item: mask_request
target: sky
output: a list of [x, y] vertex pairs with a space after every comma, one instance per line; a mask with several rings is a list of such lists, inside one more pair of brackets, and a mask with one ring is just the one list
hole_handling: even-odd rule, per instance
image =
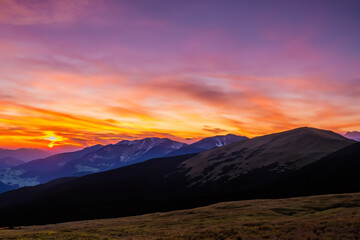
[[0, 147], [7, 148], [31, 147], [45, 149], [51, 147], [56, 151], [75, 149], [96, 144], [109, 144], [125, 139], [137, 139], [147, 137], [167, 137], [178, 141], [189, 142], [208, 136], [231, 133], [251, 137], [306, 126], [332, 130], [341, 133], [360, 129], [360, 0], [291, 0], [193, 0], [189, 1], [161, 0], [0, 0]]

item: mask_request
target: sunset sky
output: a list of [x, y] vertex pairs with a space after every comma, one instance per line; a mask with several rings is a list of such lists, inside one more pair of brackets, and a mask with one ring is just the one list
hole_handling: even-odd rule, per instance
[[0, 0], [0, 147], [7, 148], [32, 147], [45, 149], [53, 145], [54, 151], [73, 149], [99, 143], [103, 144], [117, 142], [121, 140], [157, 136], [182, 141], [220, 134], [232, 133], [251, 137], [302, 126], [309, 126], [331, 130], [341, 133], [360, 129], [360, 0], [298, 0], [262, 0], [75, 0]]

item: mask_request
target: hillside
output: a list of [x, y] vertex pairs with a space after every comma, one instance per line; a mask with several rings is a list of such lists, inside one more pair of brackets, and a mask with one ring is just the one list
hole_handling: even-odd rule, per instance
[[258, 200], [226, 202], [199, 208], [178, 211], [149, 214], [131, 217], [72, 222], [40, 226], [18, 227], [12, 230], [4, 228], [0, 230], [0, 239], [110, 239], [127, 239], [140, 240], [144, 239], [155, 240], [193, 240], [202, 239], [213, 240], [222, 239], [226, 240], [269, 239], [338, 239], [346, 240], [357, 239], [360, 231], [360, 193], [352, 194], [326, 195], [307, 197], [271, 200]]
[[291, 170], [295, 170], [312, 163], [329, 154], [355, 142], [333, 132], [312, 128], [303, 127], [283, 132], [262, 136], [232, 144], [216, 149], [203, 152], [196, 156], [185, 161], [183, 165], [185, 169], [189, 171], [188, 175], [195, 181], [191, 184], [201, 183], [202, 184], [207, 181], [215, 181], [224, 177], [232, 179], [249, 173], [257, 169], [264, 169], [268, 172], [282, 173]]
[[3, 169], [13, 167], [17, 165], [23, 164], [25, 162], [21, 160], [16, 158], [10, 157], [3, 157], [5, 158], [0, 158], [0, 170]]

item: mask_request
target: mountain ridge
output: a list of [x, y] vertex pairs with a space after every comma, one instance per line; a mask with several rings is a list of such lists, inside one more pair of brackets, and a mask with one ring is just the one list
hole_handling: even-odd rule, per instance
[[[271, 171], [284, 171], [287, 169], [297, 169], [316, 160], [328, 154], [332, 151], [338, 150], [355, 142], [333, 132], [313, 128], [304, 127], [277, 133], [275, 133], [257, 137], [239, 142], [227, 145], [220, 149], [213, 149], [200, 153], [196, 156], [184, 162], [183, 167], [189, 170], [189, 176], [192, 178], [199, 178], [198, 182], [218, 179], [215, 172], [220, 172], [223, 178], [226, 175], [231, 178], [244, 174], [254, 169], [270, 166]], [[236, 168], [232, 170], [230, 175], [223, 172], [236, 165]], [[285, 146], [289, 149], [286, 154], [282, 153]], [[276, 158], [271, 156], [277, 156]]]
[[2, 157], [4, 158], [0, 158], [0, 170], [3, 169], [13, 167], [17, 165], [24, 164], [25, 162], [19, 159], [12, 157]]
[[347, 132], [344, 136], [350, 139], [357, 140], [355, 141], [360, 141], [360, 132], [358, 131], [353, 131], [351, 132]]
[[[304, 144], [312, 147], [312, 152], [317, 152], [319, 137], [322, 143], [324, 137], [332, 148], [334, 141], [338, 145], [348, 145], [338, 151], [345, 151], [346, 154], [337, 155], [333, 148], [326, 156], [308, 162], [308, 164], [299, 168], [292, 168], [285, 171], [274, 171], [272, 165], [262, 166], [232, 178], [224, 176], [207, 181], [202, 184], [197, 184], [200, 178], [191, 178], [188, 174], [191, 169], [183, 167], [185, 162], [201, 154], [192, 154], [173, 157], [157, 158], [144, 162], [104, 172], [92, 174], [50, 187], [45, 190], [46, 185], [20, 189], [8, 192], [0, 195], [0, 226], [12, 224], [41, 224], [75, 220], [125, 216], [134, 215], [158, 211], [165, 211], [200, 206], [221, 201], [269, 197], [280, 197], [306, 195], [306, 191], [301, 188], [290, 188], [303, 180], [309, 175], [301, 173], [305, 166], [309, 166], [313, 175], [320, 175], [323, 168], [331, 169], [327, 178], [330, 182], [339, 181], [337, 187], [325, 189], [327, 193], [358, 190], [358, 169], [355, 161], [360, 161], [360, 144], [329, 132], [313, 130], [305, 130], [305, 138], [310, 140]], [[277, 144], [282, 143], [281, 151], [270, 152], [273, 157], [281, 157], [290, 150], [286, 147], [288, 142], [281, 137], [274, 142]], [[319, 186], [313, 189], [313, 193], [319, 192], [324, 183], [321, 179], [314, 178], [313, 186]], [[208, 152], [217, 151], [221, 152], [232, 145], [244, 145], [243, 141], [207, 151]], [[329, 167], [327, 159], [332, 154], [336, 155], [335, 167]], [[295, 139], [303, 139], [304, 133], [301, 129], [296, 131], [294, 139], [290, 137], [296, 143]], [[17, 218], [20, 208], [22, 216], [37, 216], [34, 218]], [[343, 171], [336, 167], [340, 163], [345, 164], [347, 170]], [[261, 146], [263, 139], [256, 138], [254, 145]], [[10, 199], [23, 199], [22, 201], [12, 204]], [[301, 151], [296, 151], [296, 156], [302, 158]], [[346, 178], [338, 178], [351, 170]], [[280, 136], [275, 134], [270, 140]], [[312, 167], [319, 162], [320, 167]], [[294, 136], [294, 132], [290, 132], [290, 136]], [[307, 148], [307, 154], [312, 153]], [[342, 186], [349, 186], [342, 190]], [[209, 158], [204, 160], [211, 162]], [[229, 167], [228, 171], [234, 170]]]
[[11, 157], [18, 159], [22, 161], [26, 162], [40, 158], [46, 157], [50, 155], [50, 153], [43, 151], [39, 149], [33, 148], [24, 148], [12, 149], [8, 149], [0, 148], [0, 158]]
[[[7, 169], [0, 171], [0, 181], [9, 186], [5, 188], [0, 186], [0, 192], [11, 189], [27, 186], [32, 186], [50, 181], [56, 178], [83, 176], [89, 174], [108, 170], [148, 160], [148, 159], [165, 156], [172, 152], [175, 156], [185, 153], [181, 152], [176, 153], [176, 151], [189, 145], [166, 138], [151, 137], [137, 140], [122, 140], [115, 144], [101, 145], [96, 145], [77, 151], [57, 154], [43, 159], [39, 159]], [[231, 139], [243, 139], [244, 137], [233, 135], [229, 135]], [[215, 136], [204, 139], [206, 140], [221, 138], [225, 136]], [[203, 151], [204, 149], [197, 150], [196, 152]], [[213, 147], [210, 142], [209, 148]], [[224, 145], [227, 142], [223, 141]]]
[[185, 146], [165, 156], [175, 156], [179, 155], [197, 153], [217, 147], [219, 147], [230, 144], [231, 143], [240, 141], [248, 139], [247, 137], [235, 135], [233, 134], [229, 134], [225, 135], [218, 135], [210, 137], [204, 138], [194, 143]]

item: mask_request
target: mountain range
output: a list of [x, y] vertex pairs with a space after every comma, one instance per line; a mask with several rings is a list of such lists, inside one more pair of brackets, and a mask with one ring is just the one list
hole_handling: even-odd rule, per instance
[[221, 147], [234, 142], [237, 142], [248, 139], [247, 137], [234, 135], [232, 134], [228, 134], [226, 135], [220, 135], [212, 137], [205, 138], [198, 141], [192, 144], [183, 146], [177, 150], [174, 151], [167, 155], [168, 156], [175, 156], [194, 153], [198, 153], [207, 150], [214, 148]]
[[12, 167], [25, 163], [25, 162], [16, 158], [10, 157], [2, 157], [4, 158], [0, 158], [0, 170], [3, 169]]
[[157, 158], [112, 170], [79, 177], [59, 179], [33, 187], [27, 187], [0, 194], [0, 226], [40, 224], [79, 220], [125, 216], [160, 211], [165, 211], [200, 206], [221, 201], [260, 198], [290, 197], [313, 194], [352, 192], [360, 190], [360, 144], [333, 132], [311, 128], [300, 128], [292, 130], [263, 136], [232, 143], [224, 146], [197, 153], [177, 156]]
[[0, 171], [0, 181], [8, 187], [0, 186], [0, 193], [8, 190], [26, 186], [33, 186], [53, 180], [57, 178], [66, 177], [83, 176], [89, 174], [113, 169], [145, 161], [152, 158], [163, 157], [168, 155], [175, 156], [190, 152], [195, 153], [221, 146], [234, 142], [246, 139], [247, 138], [230, 134], [225, 136], [216, 136], [203, 139], [190, 145], [165, 138], [147, 138], [133, 141], [125, 140], [121, 141], [116, 144], [110, 144], [105, 146], [99, 145], [89, 147], [79, 151], [54, 155], [43, 159], [34, 160], [30, 162], [5, 169]]
[[13, 158], [18, 160], [16, 160], [17, 162], [20, 161], [27, 162], [32, 160], [46, 157], [52, 154], [50, 154], [44, 151], [38, 149], [28, 148], [22, 148], [13, 150], [0, 148], [0, 159], [9, 158]]

